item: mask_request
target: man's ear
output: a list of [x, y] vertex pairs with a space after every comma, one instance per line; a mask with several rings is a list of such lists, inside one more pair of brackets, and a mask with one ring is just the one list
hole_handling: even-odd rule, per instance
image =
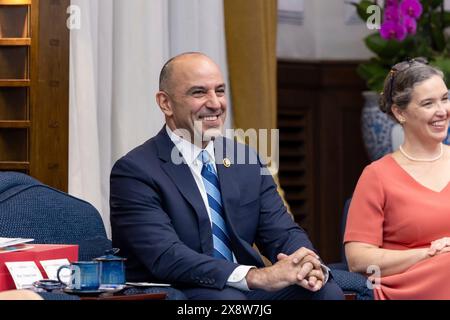
[[397, 105], [393, 104], [391, 108], [393, 114], [397, 120], [400, 124], [404, 124], [406, 121], [405, 115], [403, 114], [405, 113], [404, 110], [400, 109]]
[[166, 92], [162, 91], [158, 91], [156, 95], [156, 101], [160, 108], [163, 113], [167, 116], [172, 116], [173, 112], [171, 103], [170, 98]]

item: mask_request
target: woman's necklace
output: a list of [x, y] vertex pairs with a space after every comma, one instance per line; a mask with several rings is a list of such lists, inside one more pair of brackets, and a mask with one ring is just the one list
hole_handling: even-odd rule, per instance
[[427, 159], [420, 158], [416, 158], [411, 156], [405, 152], [401, 145], [399, 146], [399, 150], [402, 154], [404, 156], [408, 159], [412, 161], [421, 162], [433, 162], [441, 158], [443, 154], [443, 146], [441, 142], [440, 147], [440, 153], [436, 157]]

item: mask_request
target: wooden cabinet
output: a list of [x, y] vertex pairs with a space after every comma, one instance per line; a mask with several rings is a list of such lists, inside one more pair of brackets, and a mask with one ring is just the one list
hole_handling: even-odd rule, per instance
[[0, 170], [17, 170], [29, 172], [29, 136], [31, 124], [30, 119], [30, 101], [29, 97], [30, 91], [30, 64], [29, 66], [31, 47], [31, 1], [10, 1], [0, 0], [0, 7]]
[[24, 172], [52, 186], [67, 191], [68, 132], [69, 31], [66, 26], [66, 10], [71, 0], [0, 0], [0, 170], [11, 170]]
[[296, 221], [305, 228], [314, 244], [326, 262], [335, 262], [340, 259], [341, 237], [341, 219], [343, 207], [346, 199], [351, 196], [362, 169], [369, 161], [362, 140], [360, 120], [363, 103], [361, 93], [364, 89], [364, 83], [356, 74], [357, 62], [338, 61], [334, 62], [306, 61], [278, 61], [278, 126], [280, 130], [280, 165], [279, 178]]

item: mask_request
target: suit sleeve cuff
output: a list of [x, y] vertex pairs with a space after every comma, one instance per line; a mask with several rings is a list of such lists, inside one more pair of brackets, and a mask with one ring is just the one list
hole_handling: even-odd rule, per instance
[[255, 268], [257, 267], [253, 266], [241, 265], [234, 269], [234, 270], [229, 277], [226, 284], [231, 287], [244, 291], [250, 291], [247, 284], [246, 277], [250, 269]]

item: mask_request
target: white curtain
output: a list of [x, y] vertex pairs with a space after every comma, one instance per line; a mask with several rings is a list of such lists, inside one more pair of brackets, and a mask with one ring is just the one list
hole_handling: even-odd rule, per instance
[[[208, 55], [220, 65], [228, 83], [223, 10], [223, 0], [72, 0], [72, 4], [80, 7], [82, 28], [71, 30], [70, 73], [69, 158], [69, 193], [89, 202], [97, 208], [102, 216], [108, 235], [110, 235], [109, 208], [109, 175], [114, 162], [133, 148], [156, 134], [161, 128], [164, 122], [164, 118], [155, 101], [155, 94], [158, 88], [158, 76], [163, 63], [172, 56], [187, 51], [201, 51]], [[230, 104], [226, 128], [231, 128], [231, 108]]]

